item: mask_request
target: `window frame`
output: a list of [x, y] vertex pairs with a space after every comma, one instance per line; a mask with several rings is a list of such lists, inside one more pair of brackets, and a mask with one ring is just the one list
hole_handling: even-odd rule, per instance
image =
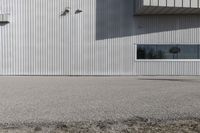
[[134, 44], [135, 57], [135, 61], [138, 62], [199, 62], [200, 60], [200, 59], [137, 59], [137, 46], [140, 45], [199, 45], [199, 49], [200, 47], [200, 43], [172, 43], [174, 44], [166, 43], [156, 43], [158, 44], [154, 43], [137, 43], [139, 44]]

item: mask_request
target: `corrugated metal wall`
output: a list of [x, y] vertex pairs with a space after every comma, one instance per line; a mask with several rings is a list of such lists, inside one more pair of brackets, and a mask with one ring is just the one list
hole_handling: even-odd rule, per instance
[[[153, 44], [157, 43], [162, 44], [182, 44], [199, 44], [200, 28], [200, 17], [192, 15], [174, 16], [133, 16], [134, 6], [134, 0], [0, 0], [0, 14], [6, 13], [10, 13], [10, 23], [5, 25], [0, 25], [0, 75], [199, 75], [200, 61], [177, 61], [159, 62], [135, 61], [135, 44]], [[65, 16], [59, 16], [68, 6], [71, 12]], [[83, 12], [78, 14], [74, 14], [77, 9], [81, 9]]]

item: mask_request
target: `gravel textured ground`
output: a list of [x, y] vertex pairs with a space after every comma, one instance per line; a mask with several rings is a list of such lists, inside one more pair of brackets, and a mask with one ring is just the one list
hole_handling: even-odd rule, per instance
[[132, 118], [138, 117], [150, 119], [169, 120], [178, 120], [186, 118], [200, 118], [200, 77], [0, 77], [0, 123], [10, 125], [14, 123], [63, 123], [77, 121], [103, 121], [108, 120], [112, 121], [125, 120]]
[[73, 122], [67, 123], [51, 124], [45, 125], [47, 124], [41, 125], [43, 124], [29, 124], [16, 126], [16, 125], [11, 126], [11, 125], [6, 127], [5, 124], [1, 129], [0, 127], [0, 132], [3, 133], [199, 133], [200, 131], [200, 120], [198, 119], [187, 120], [165, 121], [159, 121], [146, 119], [137, 117], [133, 118], [131, 118], [124, 120], [112, 121], [114, 120], [97, 121]]

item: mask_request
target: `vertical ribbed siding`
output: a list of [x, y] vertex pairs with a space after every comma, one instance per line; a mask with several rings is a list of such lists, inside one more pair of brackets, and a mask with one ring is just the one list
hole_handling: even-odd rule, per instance
[[152, 62], [143, 62], [137, 63], [137, 75], [199, 75], [200, 73], [199, 66], [199, 62], [183, 62], [185, 61], [181, 62], [167, 61], [162, 62], [156, 61]]
[[[10, 13], [10, 23], [6, 25], [0, 26], [0, 75], [199, 75], [200, 61], [158, 62], [143, 62], [135, 60], [135, 44], [175, 44], [187, 43], [190, 44], [200, 44], [199, 35], [199, 30], [200, 16], [153, 16], [133, 17], [133, 0], [45, 0], [0, 0], [0, 13]], [[70, 13], [65, 16], [60, 16], [66, 7], [70, 7]], [[78, 9], [84, 10], [79, 14], [73, 13]]]

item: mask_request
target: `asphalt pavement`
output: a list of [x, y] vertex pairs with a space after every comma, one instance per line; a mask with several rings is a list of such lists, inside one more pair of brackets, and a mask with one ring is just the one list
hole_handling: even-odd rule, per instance
[[115, 119], [125, 119], [133, 117], [139, 117], [165, 120], [172, 119], [195, 118], [200, 118], [200, 77], [134, 77], [130, 76], [114, 77], [67, 77], [63, 76], [59, 77], [40, 77], [34, 76], [32, 77], [29, 76], [25, 77], [0, 77], [0, 124], [9, 123], [43, 123], [60, 122], [79, 121]]

